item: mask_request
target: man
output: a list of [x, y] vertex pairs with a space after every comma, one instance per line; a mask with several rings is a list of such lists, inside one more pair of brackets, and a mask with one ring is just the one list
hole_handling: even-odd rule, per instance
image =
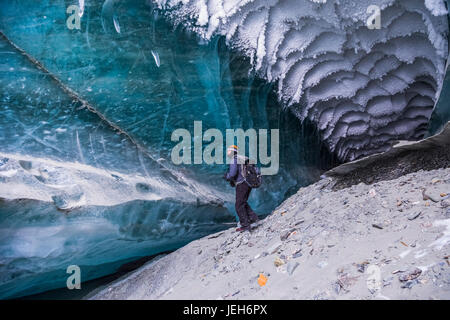
[[[236, 187], [236, 200], [235, 207], [241, 226], [235, 230], [241, 232], [250, 230], [250, 225], [258, 221], [259, 219], [255, 212], [251, 208], [247, 202], [252, 189], [247, 183], [242, 173], [242, 165], [246, 158], [238, 155], [238, 148], [235, 144], [227, 148], [227, 156], [232, 159], [228, 172], [224, 176], [226, 180], [230, 182], [231, 185]], [[241, 162], [238, 162], [238, 158], [240, 158]]]

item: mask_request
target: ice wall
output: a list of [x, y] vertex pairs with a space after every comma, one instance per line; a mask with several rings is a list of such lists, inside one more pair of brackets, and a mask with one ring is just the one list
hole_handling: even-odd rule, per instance
[[[448, 51], [448, 25], [446, 3], [442, 0], [335, 0], [158, 0], [154, 1], [169, 14], [175, 24], [181, 23], [207, 40], [216, 34], [225, 35], [230, 46], [238, 49], [250, 58], [256, 73], [266, 79], [277, 83], [278, 98], [301, 119], [309, 119], [316, 124], [322, 137], [331, 151], [336, 152], [341, 160], [351, 160], [370, 154], [387, 150], [393, 141], [398, 139], [415, 140], [424, 135], [439, 92], [443, 82]], [[381, 11], [381, 29], [371, 29], [367, 28], [367, 21], [373, 12], [367, 12], [370, 5], [377, 5]]]
[[173, 28], [153, 5], [142, 0], [116, 1], [93, 0], [84, 2], [80, 30], [67, 28], [67, 7], [78, 2], [48, 0], [27, 2], [14, 0], [0, 3], [0, 48], [0, 298], [15, 297], [66, 286], [68, 264], [81, 266], [84, 281], [112, 273], [125, 261], [179, 247], [185, 243], [235, 223], [234, 190], [222, 180], [225, 165], [194, 165], [176, 166], [170, 161], [171, 133], [179, 127], [193, 132], [193, 121], [203, 120], [203, 129], [251, 128], [280, 129], [280, 171], [276, 176], [266, 177], [263, 187], [252, 192], [250, 203], [259, 214], [267, 214], [286, 197], [319, 177], [321, 161], [327, 161], [312, 125], [300, 126], [298, 119], [280, 107], [272, 90], [273, 85], [249, 75], [249, 60], [228, 48], [223, 37], [216, 37], [207, 42], [183, 28]]

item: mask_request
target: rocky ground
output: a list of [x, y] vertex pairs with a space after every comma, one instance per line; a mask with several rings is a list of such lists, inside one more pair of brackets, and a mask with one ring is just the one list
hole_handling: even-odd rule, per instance
[[450, 165], [450, 121], [443, 126], [443, 130], [435, 135], [419, 141], [399, 141], [394, 144], [392, 148], [385, 152], [373, 155], [351, 162], [346, 163], [334, 168], [326, 173], [327, 176], [337, 178], [333, 190], [349, 187], [362, 182], [366, 184], [372, 184], [381, 181], [399, 178], [407, 174], [421, 170], [433, 170], [441, 168], [448, 168]]
[[283, 203], [252, 232], [236, 233], [234, 228], [197, 240], [174, 252], [151, 261], [136, 271], [99, 290], [86, 298], [97, 299], [450, 299], [450, 168], [427, 171], [417, 171], [392, 180], [379, 181], [371, 184], [360, 183], [352, 186], [336, 188], [337, 179], [325, 178], [314, 184], [301, 189]]

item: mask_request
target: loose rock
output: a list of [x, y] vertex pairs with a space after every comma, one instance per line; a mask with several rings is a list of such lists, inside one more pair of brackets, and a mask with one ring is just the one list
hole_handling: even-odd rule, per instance
[[289, 261], [287, 265], [287, 271], [289, 275], [292, 275], [295, 270], [299, 265], [299, 263], [295, 261]]
[[408, 281], [415, 279], [421, 275], [422, 271], [422, 270], [418, 268], [414, 268], [413, 270], [408, 271], [408, 272], [403, 274], [399, 276], [399, 280], [403, 282]]

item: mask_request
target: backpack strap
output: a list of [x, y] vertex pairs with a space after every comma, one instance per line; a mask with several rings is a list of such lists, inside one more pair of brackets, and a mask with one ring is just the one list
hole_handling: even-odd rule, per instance
[[246, 178], [246, 171], [245, 164], [240, 164], [241, 172], [242, 177], [243, 175], [244, 181]]
[[[241, 170], [241, 174], [243, 177], [245, 181], [246, 179], [246, 165], [248, 165], [249, 161], [248, 157], [240, 155], [238, 155], [236, 156], [238, 163], [238, 164]], [[239, 160], [243, 162], [245, 163], [239, 163]]]

